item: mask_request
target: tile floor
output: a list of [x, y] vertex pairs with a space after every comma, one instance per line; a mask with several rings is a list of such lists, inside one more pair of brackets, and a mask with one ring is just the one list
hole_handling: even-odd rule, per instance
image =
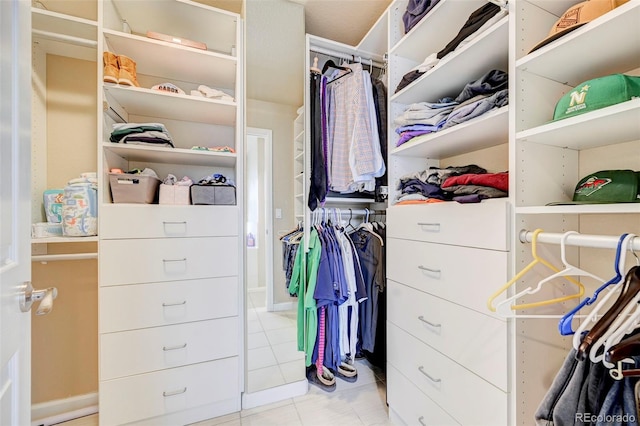
[[273, 312], [266, 312], [264, 292], [252, 292], [248, 292], [247, 309], [247, 328], [248, 332], [247, 349], [247, 365], [248, 369], [247, 386], [247, 393], [255, 392], [305, 379], [304, 353], [297, 350], [297, 337], [296, 310]]
[[[356, 364], [358, 372], [358, 381], [351, 383], [337, 379], [336, 389], [332, 392], [326, 392], [311, 384], [306, 394], [274, 403], [249, 409], [197, 423], [192, 426], [244, 426], [248, 425], [271, 426], [299, 426], [366, 426], [393, 425], [388, 417], [388, 408], [386, 404], [386, 377], [381, 369], [372, 365], [367, 360], [358, 360]], [[305, 379], [305, 373], [303, 353], [296, 351], [296, 311], [266, 312], [264, 300], [262, 293], [250, 293], [248, 300], [248, 374], [249, 382], [247, 391], [254, 392], [268, 388]], [[98, 414], [64, 422], [63, 426], [98, 426]]]

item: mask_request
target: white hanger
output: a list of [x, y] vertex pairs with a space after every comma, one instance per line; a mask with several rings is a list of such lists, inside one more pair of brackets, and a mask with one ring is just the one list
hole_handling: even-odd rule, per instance
[[[573, 346], [576, 351], [579, 347], [582, 339], [582, 334], [590, 327], [595, 323], [595, 319], [601, 310], [609, 306], [608, 301], [616, 294], [620, 292], [623, 287], [624, 286], [620, 283], [616, 285], [610, 286], [608, 292], [593, 308], [586, 318], [581, 322], [573, 336]], [[627, 250], [623, 250], [620, 255], [618, 266], [618, 270], [623, 271], [626, 258]], [[627, 242], [627, 238], [634, 237], [633, 234], [629, 234], [623, 241], [623, 245]]]
[[497, 304], [496, 311], [506, 316], [510, 314], [511, 310], [511, 303], [524, 296], [534, 294], [540, 291], [545, 283], [560, 277], [573, 276], [588, 276], [604, 284], [605, 280], [593, 274], [583, 270], [573, 265], [569, 264], [566, 258], [566, 244], [567, 238], [571, 235], [579, 234], [575, 231], [569, 231], [564, 233], [561, 239], [561, 259], [564, 265], [564, 269], [549, 276], [541, 280], [535, 288], [529, 287], [522, 291], [510, 297], [506, 298]]

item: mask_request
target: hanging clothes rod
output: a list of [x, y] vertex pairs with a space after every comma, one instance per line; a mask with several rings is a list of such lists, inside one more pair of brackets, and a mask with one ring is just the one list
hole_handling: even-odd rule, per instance
[[91, 48], [97, 48], [97, 41], [90, 40], [77, 37], [40, 30], [34, 29], [32, 31], [32, 35], [46, 39], [68, 43]]
[[320, 208], [318, 209], [322, 214], [322, 212], [329, 213], [338, 213], [339, 210], [341, 216], [358, 215], [385, 215], [387, 211], [381, 210], [354, 209], [336, 208]]
[[[597, 235], [579, 234], [567, 236], [566, 241], [566, 245], [573, 246], [595, 248], [616, 249], [620, 236]], [[541, 232], [538, 236], [537, 241], [541, 243], [554, 244], [560, 244], [564, 233]], [[519, 236], [520, 243], [532, 243], [533, 231], [521, 230]], [[633, 238], [630, 249], [640, 251], [640, 238]]]
[[366, 58], [358, 55], [354, 55], [325, 48], [312, 46], [310, 49], [310, 51], [315, 53], [327, 55], [346, 60], [354, 62], [359, 62], [365, 65], [370, 65], [374, 66], [378, 68], [383, 68], [385, 67], [384, 63], [378, 61], [370, 58]]
[[32, 262], [39, 262], [60, 261], [77, 260], [98, 259], [98, 253], [76, 253], [74, 254], [63, 254], [41, 255], [32, 255], [31, 258]]

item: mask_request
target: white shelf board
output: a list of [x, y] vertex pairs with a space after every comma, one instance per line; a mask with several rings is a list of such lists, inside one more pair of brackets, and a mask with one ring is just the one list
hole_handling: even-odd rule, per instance
[[298, 134], [295, 137], [295, 141], [301, 141], [304, 136], [304, 130], [302, 131]]
[[636, 140], [640, 140], [640, 98], [573, 117], [553, 122], [531, 129], [519, 132], [515, 135], [518, 141], [524, 141], [579, 150]]
[[105, 48], [116, 54], [128, 56], [136, 61], [137, 73], [165, 78], [180, 86], [178, 82], [191, 82], [195, 84], [203, 84], [213, 88], [223, 88], [235, 90], [237, 58], [229, 55], [210, 52], [136, 35], [132, 35], [116, 31], [104, 30], [104, 35], [107, 43]]
[[439, 159], [502, 144], [508, 142], [508, 105], [468, 121], [438, 132], [416, 137], [391, 151], [392, 155], [420, 157]]
[[640, 213], [640, 203], [621, 203], [617, 204], [599, 204], [577, 205], [536, 206], [516, 207], [516, 213], [519, 214], [636, 214]]
[[395, 45], [391, 47], [389, 54], [396, 55], [422, 63], [429, 54], [439, 52], [455, 37], [472, 12], [486, 3], [486, 0], [441, 0]]
[[206, 98], [163, 92], [156, 90], [105, 83], [104, 88], [106, 93], [113, 97], [128, 114], [195, 122], [228, 126], [234, 126], [236, 119], [236, 110], [237, 106], [235, 102], [220, 101]]
[[[161, 29], [171, 29], [171, 36], [205, 43], [209, 50], [221, 53], [232, 54], [232, 49], [236, 46], [237, 27], [240, 16], [234, 13], [202, 4], [186, 0], [169, 1], [147, 0], [112, 0], [122, 19], [126, 19], [131, 28], [133, 33], [144, 34], [148, 31], [165, 32]], [[164, 60], [173, 60], [170, 56]]]
[[160, 163], [167, 164], [177, 164], [199, 166], [234, 167], [237, 160], [237, 154], [233, 153], [205, 151], [165, 147], [157, 147], [142, 145], [131, 145], [108, 142], [103, 143], [103, 149], [114, 153], [128, 161]]
[[295, 179], [301, 182], [303, 181], [304, 175], [303, 173], [298, 173], [300, 174], [296, 175]]
[[456, 97], [468, 82], [474, 81], [492, 69], [499, 69], [508, 73], [508, 16], [505, 17], [488, 29], [484, 33], [462, 48], [451, 53], [444, 58], [433, 68], [391, 97], [391, 102], [405, 104], [427, 101], [434, 102], [443, 97]]
[[50, 54], [96, 62], [97, 52], [97, 22], [64, 14], [32, 7], [32, 39], [39, 48]]
[[31, 241], [32, 244], [55, 243], [76, 243], [97, 242], [99, 237], [95, 236], [91, 236], [89, 237], [56, 237], [36, 238], [32, 238]]
[[388, 7], [381, 15], [363, 38], [357, 45], [357, 49], [362, 52], [366, 52], [372, 54], [382, 55], [387, 52], [388, 14]]
[[294, 160], [298, 161], [302, 161], [304, 156], [304, 151], [301, 152], [294, 157]]
[[516, 69], [530, 72], [574, 87], [589, 79], [618, 72], [626, 72], [640, 67], [640, 1], [630, 1], [576, 30], [516, 61]]
[[295, 198], [299, 199], [303, 199], [304, 198], [304, 194], [297, 194], [296, 193]]
[[97, 21], [90, 20], [38, 8], [32, 6], [32, 29], [55, 33], [92, 41], [97, 42]]

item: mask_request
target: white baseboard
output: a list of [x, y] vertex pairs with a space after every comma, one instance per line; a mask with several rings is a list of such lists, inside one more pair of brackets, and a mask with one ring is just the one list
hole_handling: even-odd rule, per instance
[[87, 394], [35, 404], [32, 405], [31, 410], [32, 426], [47, 426], [62, 422], [76, 418], [94, 414], [98, 412], [98, 392]]
[[309, 385], [307, 380], [303, 378], [303, 380], [251, 393], [243, 393], [242, 398], [242, 409], [244, 410], [254, 408], [260, 406], [269, 404], [284, 400], [298, 396], [305, 395], [308, 391]]
[[283, 311], [293, 310], [297, 309], [297, 302], [285, 302], [283, 303], [278, 303], [273, 305], [273, 310], [274, 312]]

